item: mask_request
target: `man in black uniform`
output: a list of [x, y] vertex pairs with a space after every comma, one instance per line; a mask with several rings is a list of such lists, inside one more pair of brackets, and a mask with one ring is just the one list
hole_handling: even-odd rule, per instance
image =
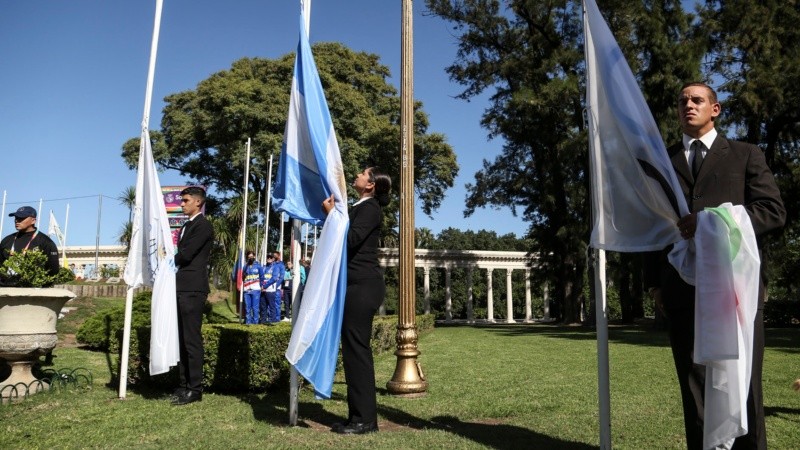
[[179, 375], [180, 385], [176, 391], [172, 401], [173, 405], [183, 405], [202, 400], [203, 369], [204, 351], [201, 330], [203, 312], [209, 291], [208, 263], [210, 251], [213, 243], [213, 227], [201, 212], [206, 199], [205, 189], [193, 186], [185, 189], [181, 193], [181, 206], [184, 214], [189, 215], [189, 220], [182, 226], [175, 257], [175, 262], [178, 267], [176, 278], [179, 344], [180, 350]]
[[11, 255], [18, 252], [23, 252], [30, 249], [38, 249], [48, 257], [46, 267], [51, 276], [59, 273], [59, 253], [56, 244], [48, 237], [46, 233], [41, 233], [36, 227], [37, 212], [33, 207], [27, 206], [22, 206], [16, 211], [10, 214], [9, 217], [14, 217], [15, 225], [17, 232], [7, 236], [0, 242], [0, 267], [6, 260]]

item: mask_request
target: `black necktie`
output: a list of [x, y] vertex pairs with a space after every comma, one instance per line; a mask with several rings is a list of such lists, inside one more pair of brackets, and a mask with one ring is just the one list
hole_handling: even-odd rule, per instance
[[693, 150], [692, 169], [692, 173], [694, 178], [696, 179], [703, 161], [703, 152], [704, 146], [701, 141], [695, 140], [691, 145], [691, 149]]

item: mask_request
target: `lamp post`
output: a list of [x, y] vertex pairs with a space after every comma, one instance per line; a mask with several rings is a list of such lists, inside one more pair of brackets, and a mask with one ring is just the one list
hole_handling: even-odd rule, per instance
[[420, 353], [417, 348], [418, 336], [415, 317], [414, 214], [413, 89], [413, 0], [402, 0], [401, 51], [401, 136], [400, 205], [400, 227], [399, 268], [400, 274], [398, 322], [396, 335], [397, 349], [395, 353], [397, 357], [396, 369], [392, 378], [387, 384], [388, 391], [394, 395], [408, 397], [424, 396], [427, 392], [428, 384], [416, 359]]

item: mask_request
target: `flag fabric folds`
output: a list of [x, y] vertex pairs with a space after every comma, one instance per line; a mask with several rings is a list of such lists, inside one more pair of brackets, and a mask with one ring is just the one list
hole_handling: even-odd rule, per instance
[[657, 126], [634, 77], [619, 47], [594, 0], [585, 0], [584, 24], [587, 65], [587, 102], [593, 183], [594, 224], [590, 243], [593, 248], [625, 252], [634, 252], [659, 250], [682, 239], [676, 225], [678, 219], [689, 212]]
[[50, 211], [49, 223], [48, 230], [48, 234], [56, 236], [60, 246], [64, 247], [65, 243], [65, 237], [62, 232], [60, 228], [52, 211]]
[[[308, 277], [299, 311], [285, 356], [303, 377], [313, 384], [317, 397], [330, 398], [338, 353], [346, 287], [346, 238], [349, 222], [346, 204], [346, 190], [342, 163], [337, 141], [327, 104], [308, 40], [302, 13], [300, 19], [300, 35], [294, 71], [289, 111], [278, 173], [272, 199], [274, 210], [287, 213], [290, 217], [318, 225], [324, 223], [314, 256], [314, 268]], [[335, 208], [326, 216], [320, 204], [332, 194], [335, 198]]]
[[[669, 255], [671, 263], [680, 269], [680, 276], [689, 283], [696, 284], [694, 362], [706, 366], [706, 379], [704, 395], [704, 448], [731, 448], [735, 437], [747, 434], [747, 409], [746, 404], [751, 378], [754, 322], [757, 311], [760, 267], [760, 260], [755, 234], [749, 216], [743, 206], [726, 203], [716, 208], [709, 208], [698, 213], [694, 248], [681, 247]], [[680, 260], [690, 260], [686, 264]]]
[[154, 375], [167, 372], [171, 366], [177, 365], [179, 358], [178, 329], [174, 255], [175, 251], [163, 196], [152, 153], [149, 130], [143, 125], [141, 138], [131, 242], [123, 279], [130, 288], [147, 286], [152, 288], [151, 314], [150, 373]]

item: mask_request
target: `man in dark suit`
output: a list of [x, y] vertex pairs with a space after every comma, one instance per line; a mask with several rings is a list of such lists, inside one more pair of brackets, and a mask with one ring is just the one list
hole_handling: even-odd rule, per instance
[[176, 278], [180, 356], [179, 370], [180, 384], [171, 402], [178, 406], [202, 400], [203, 364], [204, 353], [201, 331], [203, 310], [209, 293], [208, 260], [213, 241], [213, 227], [201, 212], [206, 198], [204, 189], [197, 187], [188, 187], [181, 192], [181, 204], [183, 212], [189, 216], [189, 220], [182, 227], [179, 238], [175, 262], [178, 267]]
[[[725, 202], [745, 206], [761, 249], [764, 235], [783, 226], [786, 214], [774, 177], [767, 165], [762, 151], [755, 145], [729, 140], [717, 133], [713, 123], [722, 110], [714, 90], [704, 83], [690, 83], [684, 85], [678, 98], [678, 113], [683, 133], [682, 142], [669, 148], [668, 152], [691, 213], [679, 220], [677, 224], [684, 239], [693, 238], [697, 226], [696, 213], [707, 207], [716, 207]], [[702, 449], [703, 439], [705, 367], [693, 363], [695, 288], [681, 279], [678, 273], [666, 260], [671, 246], [663, 251], [650, 254], [646, 261], [645, 281], [658, 306], [668, 318], [670, 340], [682, 397], [687, 444], [688, 449]], [[765, 281], [763, 274], [766, 263], [762, 254], [762, 272], [759, 285], [758, 311], [755, 319], [751, 384], [747, 402], [748, 434], [737, 438], [733, 445], [735, 449], [751, 448], [766, 449], [766, 443], [762, 391], [762, 368], [764, 345], [763, 308], [765, 293]]]

